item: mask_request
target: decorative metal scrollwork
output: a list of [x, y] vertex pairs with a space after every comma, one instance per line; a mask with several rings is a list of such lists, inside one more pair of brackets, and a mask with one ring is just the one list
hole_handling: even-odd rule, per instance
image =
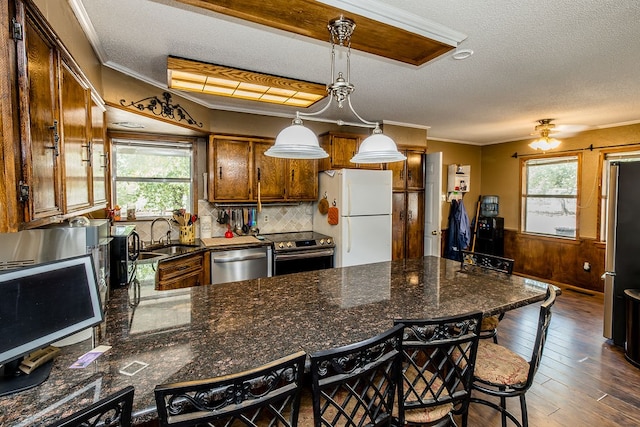
[[287, 367], [267, 373], [263, 377], [242, 380], [224, 385], [219, 385], [209, 389], [179, 393], [171, 396], [167, 403], [168, 413], [174, 416], [195, 411], [216, 411], [231, 405], [240, 405], [244, 402], [254, 400], [263, 397], [286, 384], [294, 383], [299, 375], [294, 367]]
[[164, 100], [159, 99], [157, 96], [152, 96], [128, 103], [123, 99], [119, 100], [121, 105], [127, 107], [134, 107], [141, 111], [147, 110], [153, 113], [154, 115], [159, 116], [180, 122], [181, 121], [185, 121], [190, 125], [194, 125], [203, 128], [203, 122], [198, 122], [179, 104], [172, 104], [171, 99], [171, 94], [168, 92], [164, 92], [163, 95]]

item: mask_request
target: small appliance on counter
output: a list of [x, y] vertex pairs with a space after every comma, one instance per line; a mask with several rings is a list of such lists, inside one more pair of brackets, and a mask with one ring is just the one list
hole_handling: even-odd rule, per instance
[[92, 254], [96, 277], [101, 296], [103, 308], [105, 307], [109, 297], [108, 293], [110, 277], [110, 242], [109, 221], [100, 219], [90, 220], [84, 217], [77, 217], [63, 223], [49, 225], [42, 228], [26, 230], [13, 233], [0, 233], [0, 270], [6, 270], [60, 260], [87, 254]]
[[112, 243], [111, 252], [111, 283], [113, 287], [117, 287], [126, 286], [132, 282], [136, 274], [136, 261], [139, 255], [141, 247], [141, 243], [139, 235], [135, 230], [135, 225], [115, 225], [111, 227]]

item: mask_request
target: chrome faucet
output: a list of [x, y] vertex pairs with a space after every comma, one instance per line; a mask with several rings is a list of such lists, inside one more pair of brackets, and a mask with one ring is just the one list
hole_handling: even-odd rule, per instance
[[[172, 224], [171, 223], [167, 218], [166, 218], [161, 217], [154, 219], [151, 224], [150, 231], [150, 236], [151, 244], [155, 243], [154, 242], [154, 233], [153, 231], [155, 223], [160, 220], [165, 220], [168, 225], [169, 228], [166, 234], [167, 240], [167, 244], [171, 244], [170, 236], [172, 228]], [[159, 244], [161, 241], [161, 237], [158, 241]]]

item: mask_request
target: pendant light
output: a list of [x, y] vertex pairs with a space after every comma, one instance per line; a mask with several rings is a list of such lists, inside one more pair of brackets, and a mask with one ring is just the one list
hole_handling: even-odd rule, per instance
[[[280, 132], [276, 138], [275, 144], [264, 153], [269, 156], [288, 158], [306, 158], [311, 159], [328, 157], [328, 155], [319, 145], [318, 139], [314, 133], [303, 125], [301, 116], [310, 120], [314, 120], [313, 116], [320, 115], [328, 109], [334, 100], [339, 108], [343, 108], [345, 101], [352, 113], [362, 124], [348, 124], [373, 128], [372, 134], [361, 143], [358, 153], [353, 156], [351, 163], [380, 163], [402, 161], [407, 157], [398, 151], [395, 142], [389, 137], [383, 134], [379, 122], [373, 122], [365, 120], [357, 114], [352, 105], [350, 95], [356, 89], [350, 81], [350, 56], [351, 36], [356, 26], [353, 20], [340, 15], [340, 18], [331, 20], [328, 25], [331, 47], [331, 83], [326, 86], [329, 94], [328, 101], [322, 109], [313, 113], [305, 113], [297, 112], [292, 124]], [[336, 74], [335, 70], [336, 66], [335, 56], [336, 46], [344, 47], [346, 51], [346, 77], [341, 71]], [[335, 124], [342, 125], [346, 124], [341, 120], [336, 120]]]

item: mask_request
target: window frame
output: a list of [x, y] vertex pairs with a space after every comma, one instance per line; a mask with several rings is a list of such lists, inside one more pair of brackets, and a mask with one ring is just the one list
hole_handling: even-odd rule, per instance
[[[523, 157], [520, 160], [520, 224], [519, 229], [521, 234], [546, 238], [576, 241], [580, 239], [580, 219], [581, 199], [582, 157], [582, 153], [578, 152], [566, 152], [562, 153], [547, 155], [538, 155]], [[526, 210], [527, 206], [526, 199], [529, 197], [527, 193], [527, 163], [533, 160], [541, 160], [550, 161], [557, 160], [559, 164], [563, 158], [574, 158], [577, 164], [576, 177], [576, 193], [575, 198], [576, 202], [575, 225], [575, 236], [565, 236], [529, 231], [525, 230], [526, 224]], [[565, 197], [568, 195], [561, 195]]]
[[[170, 135], [142, 134], [135, 134], [114, 132], [109, 134], [110, 144], [110, 201], [112, 207], [116, 205], [117, 196], [116, 188], [116, 184], [118, 180], [117, 172], [115, 148], [118, 145], [139, 145], [185, 148], [180, 145], [185, 145], [189, 147], [191, 154], [190, 153], [191, 172], [188, 181], [190, 186], [191, 198], [187, 210], [197, 214], [197, 208], [198, 190], [196, 177], [197, 175], [197, 140], [193, 138]], [[146, 215], [135, 218], [137, 220], [145, 220], [160, 217], [170, 218], [171, 214], [157, 216], [153, 215]], [[168, 182], [166, 178], [142, 178], [139, 182]], [[169, 179], [172, 181], [179, 182], [187, 182], [187, 179]], [[123, 219], [127, 218], [124, 214]]]

